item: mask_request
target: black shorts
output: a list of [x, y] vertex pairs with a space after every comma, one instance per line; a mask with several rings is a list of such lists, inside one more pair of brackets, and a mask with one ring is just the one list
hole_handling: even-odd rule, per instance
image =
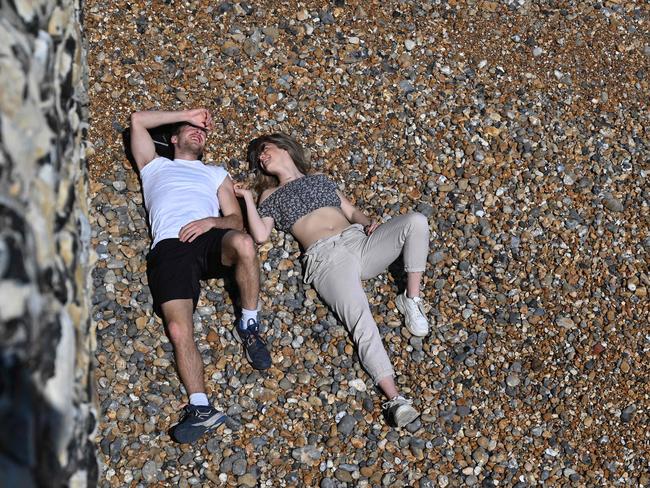
[[228, 268], [221, 261], [221, 252], [223, 236], [232, 229], [212, 229], [190, 242], [181, 242], [178, 238], [165, 239], [157, 243], [155, 247], [146, 256], [148, 284], [153, 298], [153, 306], [155, 313], [162, 317], [161, 304], [170, 300], [191, 298], [193, 302], [193, 310], [196, 308], [200, 292], [200, 280], [222, 277]]

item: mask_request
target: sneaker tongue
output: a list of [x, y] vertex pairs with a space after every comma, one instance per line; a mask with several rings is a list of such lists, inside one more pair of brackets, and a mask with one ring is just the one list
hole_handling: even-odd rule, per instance
[[417, 303], [421, 302], [421, 299], [418, 295], [417, 297], [413, 297], [412, 300]]

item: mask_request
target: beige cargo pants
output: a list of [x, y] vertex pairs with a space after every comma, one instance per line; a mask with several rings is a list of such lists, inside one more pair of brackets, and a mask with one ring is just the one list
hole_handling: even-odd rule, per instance
[[417, 212], [393, 218], [380, 226], [368, 237], [360, 224], [351, 225], [340, 234], [316, 242], [307, 249], [303, 256], [304, 282], [313, 286], [323, 299], [335, 312], [350, 332], [357, 347], [361, 363], [376, 383], [385, 377], [394, 375], [394, 371], [384, 347], [360, 280], [374, 277], [381, 273], [402, 253], [406, 272], [424, 272], [429, 246], [429, 226], [426, 217]]

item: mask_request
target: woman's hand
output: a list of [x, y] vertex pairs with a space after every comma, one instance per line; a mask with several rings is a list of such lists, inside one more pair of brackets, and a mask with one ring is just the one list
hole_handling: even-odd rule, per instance
[[364, 231], [369, 237], [381, 224], [375, 221], [371, 221], [371, 223], [365, 226], [364, 227]]
[[239, 197], [243, 198], [246, 200], [250, 199], [251, 200], [253, 199], [253, 195], [250, 189], [246, 188], [246, 185], [243, 183], [235, 183], [234, 186], [234, 191], [236, 196]]

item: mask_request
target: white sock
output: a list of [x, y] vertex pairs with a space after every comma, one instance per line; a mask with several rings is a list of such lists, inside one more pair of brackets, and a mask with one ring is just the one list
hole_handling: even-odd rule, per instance
[[253, 320], [257, 321], [258, 315], [258, 311], [256, 310], [250, 310], [242, 308], [242, 312], [241, 329], [246, 329], [248, 324], [249, 319], [253, 319]]
[[196, 393], [190, 394], [189, 399], [191, 405], [200, 406], [209, 406], [209, 402], [206, 394], [202, 392], [200, 393]]

